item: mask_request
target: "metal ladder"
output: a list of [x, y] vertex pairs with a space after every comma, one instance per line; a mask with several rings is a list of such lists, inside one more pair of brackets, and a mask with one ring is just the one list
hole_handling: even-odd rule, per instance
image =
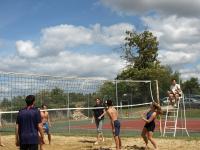
[[[178, 129], [182, 130], [183, 131], [184, 129], [188, 137], [189, 135], [189, 134], [186, 127], [186, 118], [185, 109], [184, 96], [183, 94], [180, 98], [179, 96], [179, 100], [177, 104], [177, 107], [170, 106], [169, 103], [169, 97], [167, 100], [167, 105], [168, 103], [167, 108], [165, 118], [164, 128], [163, 137], [167, 135], [165, 134], [173, 134], [174, 138], [176, 135], [176, 133]], [[178, 122], [178, 120], [181, 124], [181, 127], [179, 127], [177, 126]], [[181, 114], [181, 118], [179, 119], [179, 111]]]

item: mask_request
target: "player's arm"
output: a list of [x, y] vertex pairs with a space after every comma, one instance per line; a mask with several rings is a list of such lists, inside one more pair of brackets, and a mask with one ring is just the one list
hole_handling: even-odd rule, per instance
[[150, 123], [152, 121], [154, 121], [152, 120], [156, 118], [156, 112], [154, 112], [149, 119], [147, 119], [143, 117], [142, 118], [146, 123]]
[[95, 109], [92, 110], [93, 112], [91, 123], [93, 123], [95, 118]]
[[93, 114], [91, 122], [92, 124], [94, 122], [94, 118], [95, 118]]
[[44, 134], [43, 130], [42, 123], [38, 123], [38, 130], [40, 134], [41, 140], [42, 145], [44, 142]]
[[49, 113], [47, 111], [47, 121], [50, 127], [51, 127], [51, 123], [49, 117]]
[[109, 115], [111, 120], [111, 124], [113, 135], [115, 132], [115, 131], [113, 119], [113, 113], [112, 112], [108, 112]]
[[105, 109], [103, 109], [103, 113], [97, 118], [100, 119], [101, 119], [106, 113]]
[[42, 144], [44, 144], [44, 135], [43, 126], [41, 118], [41, 113], [39, 110], [37, 114], [36, 112], [36, 118], [35, 118], [37, 121], [38, 132], [40, 133], [41, 143]]

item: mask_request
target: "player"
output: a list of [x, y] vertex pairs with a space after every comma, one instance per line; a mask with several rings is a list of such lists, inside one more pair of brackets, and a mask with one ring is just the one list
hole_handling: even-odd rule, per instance
[[108, 100], [104, 103], [106, 103], [107, 107], [106, 111], [110, 119], [111, 123], [112, 130], [114, 139], [115, 139], [116, 149], [116, 150], [120, 150], [121, 148], [121, 139], [119, 135], [120, 135], [120, 123], [118, 119], [118, 113], [116, 109], [114, 108], [111, 100]]
[[47, 107], [44, 103], [41, 107], [41, 111], [40, 112], [43, 126], [44, 132], [45, 133], [47, 133], [48, 137], [49, 144], [51, 144], [51, 135], [49, 131], [49, 127], [51, 127], [50, 120], [49, 119], [49, 115], [47, 111], [46, 112]]
[[153, 138], [153, 134], [155, 127], [155, 120], [158, 115], [161, 114], [161, 107], [155, 102], [154, 102], [150, 105], [150, 109], [146, 114], [146, 116], [143, 115], [145, 114], [141, 114], [142, 120], [144, 120], [145, 124], [145, 125], [142, 131], [141, 135], [146, 145], [146, 149], [147, 148], [148, 142], [148, 140], [152, 143], [155, 149], [157, 149], [157, 145], [154, 139]]

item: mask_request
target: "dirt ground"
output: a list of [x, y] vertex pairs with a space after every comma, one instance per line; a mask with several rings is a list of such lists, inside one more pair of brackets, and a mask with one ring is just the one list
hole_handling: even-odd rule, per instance
[[[111, 138], [106, 138], [104, 143], [99, 143], [99, 145], [94, 145], [95, 139], [94, 137], [77, 137], [69, 136], [71, 137], [59, 136], [52, 136], [52, 144], [50, 145], [47, 144], [43, 146], [45, 150], [114, 150], [115, 148], [114, 140]], [[156, 140], [158, 144], [160, 150], [199, 150], [200, 148], [200, 140], [192, 139], [176, 139], [156, 138]], [[141, 148], [145, 145], [144, 144], [141, 138], [122, 138], [122, 140], [123, 150], [142, 150], [145, 148]], [[0, 150], [18, 150], [14, 143], [16, 137], [12, 136], [2, 136], [2, 140], [6, 147], [0, 147]], [[151, 144], [149, 144], [149, 150], [153, 150], [153, 148]], [[47, 142], [47, 137], [45, 137], [45, 141]]]

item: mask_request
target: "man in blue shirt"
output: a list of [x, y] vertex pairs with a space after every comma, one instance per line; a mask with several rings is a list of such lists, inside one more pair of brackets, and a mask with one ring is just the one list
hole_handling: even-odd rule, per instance
[[38, 145], [40, 141], [39, 140], [39, 136], [38, 131], [40, 134], [41, 143], [44, 143], [44, 137], [41, 120], [40, 112], [35, 106], [34, 108], [35, 96], [33, 95], [28, 95], [25, 100], [27, 105], [27, 106], [19, 111], [16, 122], [16, 146], [20, 146], [20, 150], [38, 150]]

